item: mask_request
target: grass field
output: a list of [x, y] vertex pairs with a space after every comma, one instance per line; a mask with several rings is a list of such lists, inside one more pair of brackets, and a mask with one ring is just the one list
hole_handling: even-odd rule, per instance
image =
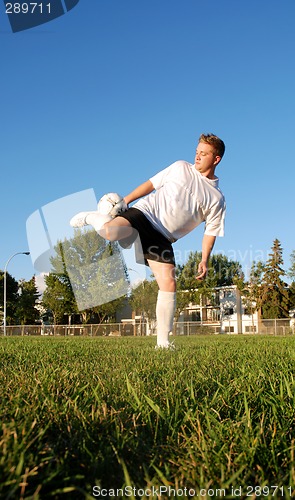
[[155, 338], [0, 338], [0, 371], [1, 399], [0, 407], [2, 418], [0, 473], [0, 499], [98, 498], [291, 498], [295, 487], [295, 337], [195, 336], [175, 338], [176, 352], [154, 350]]

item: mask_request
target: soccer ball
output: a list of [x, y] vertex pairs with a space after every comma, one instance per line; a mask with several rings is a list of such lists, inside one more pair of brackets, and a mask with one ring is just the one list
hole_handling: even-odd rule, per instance
[[127, 205], [123, 198], [117, 193], [107, 193], [99, 200], [98, 205], [98, 212], [101, 214], [105, 215], [109, 215], [112, 217], [114, 217], [127, 210]]

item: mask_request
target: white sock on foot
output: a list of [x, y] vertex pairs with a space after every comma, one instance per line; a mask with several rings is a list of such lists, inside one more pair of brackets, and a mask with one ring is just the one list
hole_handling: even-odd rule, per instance
[[86, 220], [87, 224], [92, 225], [96, 231], [100, 234], [99, 231], [103, 228], [104, 224], [112, 220], [112, 216], [108, 215], [101, 214], [97, 212], [91, 212], [87, 215]]
[[169, 347], [169, 334], [173, 328], [173, 323], [176, 304], [176, 292], [167, 292], [159, 290], [158, 295], [156, 308], [157, 326], [157, 346], [165, 347]]

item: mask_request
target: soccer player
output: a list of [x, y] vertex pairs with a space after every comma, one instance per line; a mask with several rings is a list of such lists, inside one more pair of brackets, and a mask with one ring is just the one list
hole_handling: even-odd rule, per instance
[[133, 242], [138, 234], [140, 239], [144, 263], [148, 265], [155, 277], [159, 288], [156, 307], [157, 327], [157, 347], [170, 348], [169, 334], [172, 330], [176, 301], [176, 291], [175, 262], [172, 243], [183, 237], [203, 222], [206, 224], [202, 244], [202, 260], [199, 265], [197, 279], [202, 280], [206, 276], [208, 268], [208, 260], [214, 245], [217, 236], [224, 236], [225, 199], [218, 185], [219, 180], [214, 171], [224, 155], [225, 147], [224, 142], [218, 137], [212, 134], [201, 134], [196, 151], [194, 164], [184, 161], [177, 161], [155, 175], [135, 189], [124, 198], [127, 205], [138, 200], [133, 206], [114, 218], [109, 215], [104, 215], [97, 212], [82, 212], [73, 217], [69, 223], [74, 227], [80, 227], [91, 224], [102, 237], [110, 241], [119, 241], [123, 247]]

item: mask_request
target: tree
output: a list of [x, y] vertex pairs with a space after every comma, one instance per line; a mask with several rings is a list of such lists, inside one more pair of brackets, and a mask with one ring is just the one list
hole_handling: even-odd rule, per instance
[[175, 318], [175, 323], [177, 323], [181, 313], [187, 308], [192, 301], [196, 299], [196, 292], [193, 293], [194, 297], [192, 297], [192, 295], [191, 291], [187, 290], [185, 290], [177, 289], [176, 295], [176, 299]]
[[205, 291], [217, 287], [226, 286], [230, 286], [234, 284], [234, 280], [238, 277], [243, 277], [242, 267], [240, 263], [227, 258], [224, 254], [214, 254], [210, 256], [208, 264], [208, 271], [206, 279], [202, 281], [198, 281], [196, 277], [198, 273], [198, 266], [202, 258], [202, 253], [197, 251], [198, 252], [191, 252], [186, 263], [182, 266], [178, 266], [177, 271], [177, 282], [180, 289], [187, 290], [193, 290], [197, 288], [201, 288]]
[[129, 302], [133, 310], [140, 315], [147, 319], [148, 323], [151, 324], [156, 321], [156, 306], [158, 291], [158, 286], [156, 280], [144, 280], [140, 285], [133, 289], [129, 299]]
[[290, 256], [290, 260], [291, 264], [289, 270], [287, 274], [292, 280], [294, 283], [295, 281], [295, 250], [293, 250]]
[[228, 259], [225, 255], [221, 254], [213, 254], [209, 260], [209, 269], [207, 282], [207, 286], [214, 287], [219, 287], [230, 286], [234, 285], [237, 279], [244, 279], [244, 275], [243, 273], [241, 264], [237, 261], [233, 261], [232, 259]]
[[56, 255], [50, 259], [54, 270], [45, 277], [46, 288], [43, 294], [41, 303], [44, 309], [50, 311], [53, 317], [54, 324], [64, 324], [64, 315], [70, 315], [76, 313], [77, 309], [75, 299], [66, 268], [63, 247], [60, 241], [55, 247]]
[[295, 310], [295, 281], [293, 281], [289, 287], [289, 305], [291, 310]]
[[[18, 282], [6, 271], [6, 324], [9, 325], [15, 324], [16, 318], [16, 307], [18, 300]], [[4, 272], [0, 270], [0, 295], [1, 305], [4, 304]], [[4, 315], [4, 310], [3, 313]]]
[[42, 300], [42, 304], [44, 308], [51, 311], [53, 318], [54, 324], [64, 324], [64, 316], [73, 312], [73, 297], [72, 290], [68, 286], [67, 282], [63, 281], [60, 275], [51, 273], [45, 277], [46, 288], [43, 294]]
[[279, 240], [275, 239], [268, 259], [265, 265], [261, 287], [261, 296], [262, 317], [265, 319], [284, 318], [289, 316], [289, 297], [287, 285], [282, 278], [286, 274], [283, 268], [283, 250]]
[[[199, 281], [196, 278], [198, 271], [198, 266], [202, 258], [202, 252], [196, 252], [191, 252], [186, 263], [182, 265], [177, 266], [176, 272], [178, 292], [178, 306], [177, 310], [178, 316], [188, 306], [190, 302], [201, 303], [205, 304], [208, 299], [215, 303], [214, 290], [216, 287], [229, 286], [234, 285], [237, 279], [244, 279], [241, 263], [231, 260], [222, 254], [214, 254], [210, 256], [208, 264], [208, 273], [205, 280]], [[180, 295], [180, 291], [185, 291], [185, 294]]]
[[241, 279], [235, 280], [242, 297], [243, 304], [248, 314], [252, 316], [252, 331], [254, 331], [254, 313], [260, 309], [261, 309], [261, 288], [262, 278], [264, 270], [264, 265], [262, 261], [252, 262], [248, 283]]
[[[129, 289], [129, 283], [127, 270], [121, 255], [120, 248], [117, 242], [110, 243], [100, 237], [96, 231], [88, 231], [76, 230], [74, 237], [58, 243], [55, 248], [56, 255], [51, 258], [52, 270], [50, 274], [50, 279], [46, 279], [47, 289], [43, 297], [43, 303], [49, 307], [55, 314], [55, 321], [61, 321], [61, 314], [76, 314], [79, 309], [84, 324], [88, 322], [94, 313], [99, 320], [103, 320], [107, 317], [114, 316], [116, 310], [123, 306], [125, 296]], [[58, 297], [64, 297], [65, 304], [57, 303]]]
[[102, 323], [107, 321], [110, 322], [116, 322], [116, 313], [122, 309], [124, 307], [125, 303], [125, 298], [119, 297], [121, 298], [116, 299], [92, 308], [92, 314], [94, 314], [98, 323]]
[[19, 297], [17, 302], [16, 313], [20, 324], [25, 325], [30, 325], [34, 324], [39, 317], [39, 313], [35, 306], [39, 296], [34, 277], [32, 277], [30, 281], [21, 280], [19, 284]]
[[291, 278], [292, 281], [289, 287], [289, 295], [290, 305], [290, 309], [294, 310], [295, 308], [295, 250], [293, 250], [290, 256], [290, 260], [291, 264], [289, 270], [287, 274], [289, 278]]

